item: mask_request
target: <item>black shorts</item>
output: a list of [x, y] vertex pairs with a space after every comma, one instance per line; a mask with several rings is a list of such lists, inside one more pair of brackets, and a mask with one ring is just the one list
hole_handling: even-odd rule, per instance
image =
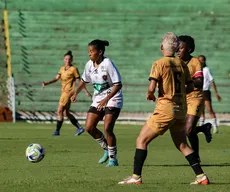
[[101, 120], [102, 120], [105, 115], [108, 114], [112, 114], [115, 119], [117, 119], [119, 115], [121, 110], [120, 108], [112, 107], [106, 107], [104, 110], [98, 111], [96, 107], [91, 106], [88, 111], [88, 113], [93, 113], [99, 115]]
[[209, 90], [205, 90], [204, 92], [203, 90], [203, 95], [204, 101], [210, 101], [211, 103], [211, 92]]

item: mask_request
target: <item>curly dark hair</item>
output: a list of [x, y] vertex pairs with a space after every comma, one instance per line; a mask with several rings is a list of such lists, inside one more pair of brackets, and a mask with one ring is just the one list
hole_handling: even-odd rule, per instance
[[184, 35], [180, 36], [179, 37], [179, 41], [181, 41], [187, 44], [190, 49], [189, 54], [190, 52], [190, 54], [194, 52], [195, 48], [195, 43], [194, 39], [190, 36]]

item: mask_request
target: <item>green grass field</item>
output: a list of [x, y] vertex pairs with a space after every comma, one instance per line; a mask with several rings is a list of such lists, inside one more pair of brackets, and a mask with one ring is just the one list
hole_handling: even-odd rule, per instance
[[[75, 129], [70, 125], [63, 124], [61, 137], [52, 137], [51, 135], [56, 124], [52, 124], [0, 123], [0, 150], [1, 154], [0, 171], [0, 192], [77, 192], [81, 191], [88, 192], [108, 192], [112, 191], [121, 192], [161, 192], [199, 192], [203, 191], [214, 192], [225, 192], [230, 191], [230, 127], [220, 127], [221, 133], [213, 136], [213, 141], [209, 144], [206, 143], [203, 135], [199, 135], [201, 147], [201, 152], [200, 152], [203, 168], [210, 178], [211, 184], [207, 186], [190, 186], [189, 184], [194, 178], [193, 172], [182, 155], [175, 148], [168, 133], [154, 140], [149, 146], [148, 155], [143, 171], [143, 185], [123, 186], [118, 185], [117, 182], [131, 174], [135, 147], [135, 141], [141, 126], [137, 125], [116, 125], [116, 132], [118, 143], [118, 152], [119, 166], [106, 168], [105, 165], [98, 165], [97, 162], [102, 155], [102, 151], [97, 143], [86, 133], [78, 137], [74, 137]], [[46, 156], [42, 162], [35, 164], [29, 162], [25, 156], [25, 149], [31, 143], [40, 143], [46, 148]]]

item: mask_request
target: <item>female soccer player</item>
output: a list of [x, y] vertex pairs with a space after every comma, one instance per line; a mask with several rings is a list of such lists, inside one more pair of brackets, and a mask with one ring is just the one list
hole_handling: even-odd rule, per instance
[[204, 133], [206, 137], [206, 141], [209, 142], [211, 141], [212, 137], [210, 130], [212, 126], [210, 123], [208, 123], [202, 126], [196, 128], [199, 118], [204, 106], [203, 93], [203, 74], [201, 65], [198, 59], [190, 55], [194, 52], [195, 48], [195, 44], [194, 39], [190, 36], [179, 36], [180, 44], [178, 51], [178, 54], [179, 58], [187, 64], [188, 68], [194, 84], [194, 89], [191, 93], [187, 94], [187, 104], [186, 129], [186, 133], [190, 142], [192, 149], [196, 152], [198, 160], [199, 158], [200, 160], [199, 153], [199, 142], [197, 134], [198, 132], [202, 132]]
[[[215, 95], [218, 101], [222, 100], [221, 99], [220, 95], [218, 93], [214, 79], [211, 73], [209, 68], [207, 67], [206, 62], [206, 58], [204, 55], [200, 55], [198, 58], [203, 68], [204, 81], [203, 90], [204, 95], [205, 107], [212, 118], [213, 132], [214, 133], [218, 133], [218, 129], [216, 116], [214, 111], [212, 107], [211, 98], [210, 86], [211, 84], [214, 89]], [[200, 121], [200, 125], [203, 125], [205, 120], [205, 111], [203, 110], [201, 114]]]
[[[61, 67], [58, 73], [54, 79], [50, 81], [46, 82], [42, 82], [43, 87], [56, 82], [60, 79], [61, 79], [62, 91], [57, 111], [57, 121], [56, 130], [53, 134], [53, 136], [57, 136], [60, 135], [60, 131], [63, 121], [63, 115], [67, 116], [73, 125], [77, 128], [75, 136], [77, 136], [83, 133], [84, 129], [78, 122], [72, 114], [71, 115], [69, 111], [71, 103], [70, 97], [74, 94], [74, 90], [77, 78], [80, 82], [80, 76], [77, 68], [72, 65], [73, 57], [72, 53], [73, 52], [69, 51], [64, 55], [64, 61], [65, 65]], [[91, 95], [85, 87], [84, 86], [84, 90], [88, 97], [91, 97]]]
[[[177, 49], [178, 49], [179, 43], [177, 36], [172, 33], [167, 33], [162, 39], [161, 46], [161, 50], [164, 57], [154, 62], [151, 69], [149, 80], [150, 81], [146, 97], [148, 101], [156, 102], [156, 99], [154, 95], [157, 85], [159, 94], [154, 112], [144, 125], [136, 141], [136, 149], [134, 161], [133, 175], [119, 182], [118, 184], [142, 184], [142, 170], [144, 162], [147, 156], [147, 148], [150, 142], [157, 137], [164, 134], [169, 129], [173, 141], [175, 145], [187, 159], [196, 175], [196, 180], [190, 184], [207, 184], [210, 182], [204, 173], [193, 150], [188, 145], [186, 141], [185, 128], [184, 130], [186, 111], [186, 92], [191, 92], [193, 89], [193, 84], [187, 66], [179, 59], [174, 56]], [[185, 89], [186, 84], [187, 88]]]
[[[116, 139], [115, 135], [113, 131], [116, 120], [118, 117], [123, 104], [122, 87], [121, 78], [120, 74], [118, 70], [112, 61], [108, 58], [104, 57], [105, 47], [109, 45], [109, 42], [96, 39], [88, 44], [88, 53], [90, 60], [86, 64], [85, 69], [82, 76], [82, 80], [79, 84], [75, 94], [71, 98], [73, 102], [76, 102], [76, 97], [80, 91], [84, 88], [87, 83], [91, 83], [94, 88], [93, 102], [91, 105], [87, 114], [85, 129], [98, 143], [104, 150], [104, 155], [99, 161], [100, 164], [105, 163], [109, 159], [107, 167], [114, 166], [118, 166], [118, 162], [116, 157], [117, 151], [116, 143]], [[97, 127], [98, 122], [104, 118], [104, 131], [106, 139], [103, 134]]]

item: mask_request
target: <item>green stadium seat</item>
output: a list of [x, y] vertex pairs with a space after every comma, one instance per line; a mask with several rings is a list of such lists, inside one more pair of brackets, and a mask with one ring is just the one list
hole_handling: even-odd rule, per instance
[[[94, 38], [108, 39], [111, 45], [107, 48], [106, 53], [115, 63], [119, 69], [123, 79], [124, 105], [123, 112], [152, 112], [154, 105], [145, 100], [145, 93], [147, 89], [149, 72], [153, 61], [161, 57], [160, 46], [160, 40], [164, 33], [172, 31], [179, 35], [188, 34], [194, 37], [196, 42], [196, 51], [193, 56], [203, 54], [207, 56], [207, 62], [214, 75], [220, 94], [223, 98], [223, 102], [217, 102], [213, 97], [213, 103], [214, 107], [217, 112], [230, 112], [230, 106], [228, 99], [229, 92], [226, 88], [230, 82], [230, 68], [228, 64], [230, 55], [225, 53], [229, 47], [228, 32], [230, 28], [226, 23], [229, 23], [230, 19], [227, 14], [230, 10], [230, 6], [222, 0], [219, 2], [213, 0], [209, 1], [208, 0], [200, 1], [196, 0], [184, 3], [182, 0], [178, 0], [171, 2], [164, 0], [146, 0], [144, 4], [142, 0], [133, 0], [129, 1], [117, 0], [111, 7], [111, 2], [105, 2], [104, 0], [92, 1], [79, 0], [77, 7], [72, 3], [66, 4], [64, 0], [51, 1], [40, 0], [39, 3], [35, 0], [25, 1], [19, 0], [8, 2], [9, 16], [9, 25], [11, 46], [12, 62], [12, 67], [16, 82], [18, 94], [16, 98], [17, 103], [17, 110], [40, 110], [52, 111], [56, 110], [60, 92], [60, 84], [51, 85], [42, 90], [41, 85], [41, 81], [51, 79], [55, 76], [63, 62], [63, 55], [69, 50], [73, 51], [74, 59], [74, 63], [79, 69], [82, 74], [85, 64], [88, 60], [87, 45]], [[79, 97], [80, 101], [75, 109], [78, 111], [87, 111], [90, 103], [88, 100], [84, 100], [84, 92]], [[0, 7], [3, 6], [0, 2]]]

